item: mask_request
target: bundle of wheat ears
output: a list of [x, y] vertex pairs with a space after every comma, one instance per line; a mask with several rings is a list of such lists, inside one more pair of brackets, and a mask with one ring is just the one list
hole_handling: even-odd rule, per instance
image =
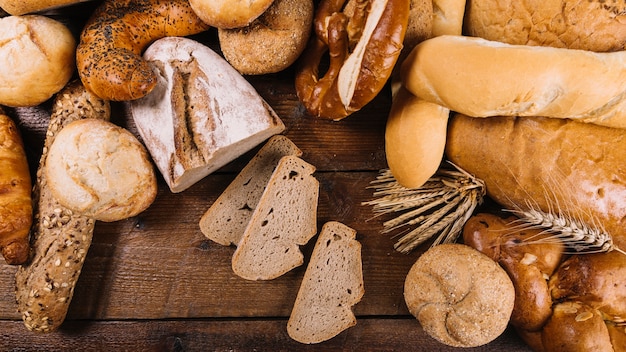
[[[399, 252], [408, 253], [426, 241], [435, 236], [432, 246], [444, 243], [456, 242], [464, 225], [476, 209], [483, 201], [486, 194], [486, 186], [483, 180], [477, 178], [450, 162], [443, 164], [433, 176], [421, 187], [412, 189], [401, 186], [396, 180], [389, 169], [381, 170], [379, 175], [369, 186], [374, 189], [374, 200], [362, 203], [373, 207], [374, 216], [397, 214], [394, 218], [383, 223], [383, 232], [399, 238], [393, 247]], [[587, 224], [579, 218], [555, 208], [545, 213], [529, 201], [524, 208], [504, 209], [518, 218], [511, 228], [511, 232], [534, 228], [551, 235], [541, 240], [528, 239], [525, 243], [536, 243], [540, 241], [560, 241], [573, 253], [593, 253], [615, 251], [626, 253], [614, 245], [612, 238], [599, 224]]]

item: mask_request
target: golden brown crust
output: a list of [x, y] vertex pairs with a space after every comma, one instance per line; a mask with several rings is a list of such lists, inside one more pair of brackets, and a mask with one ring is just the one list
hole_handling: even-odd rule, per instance
[[486, 39], [515, 44], [562, 47], [602, 52], [624, 50], [626, 43], [626, 24], [623, 20], [623, 15], [626, 10], [626, 4], [619, 2], [564, 0], [543, 0], [529, 1], [515, 0], [504, 2], [496, 0], [474, 0], [468, 2], [465, 25], [467, 35], [482, 37]]
[[273, 4], [274, 0], [190, 0], [189, 3], [194, 11], [204, 22], [213, 27], [227, 29], [239, 28], [248, 26], [256, 19], [260, 16]]
[[[314, 21], [315, 34], [302, 55], [302, 60], [297, 70], [295, 86], [299, 99], [310, 113], [315, 116], [335, 120], [339, 120], [359, 110], [368, 103], [380, 92], [390, 76], [401, 51], [408, 21], [409, 1], [391, 0], [355, 0], [354, 13], [347, 15], [344, 11], [345, 0], [326, 0], [319, 3]], [[319, 65], [326, 53], [330, 56], [330, 66], [325, 75], [319, 78]], [[375, 26], [366, 27], [367, 18], [379, 18]], [[382, 11], [371, 10], [372, 5]], [[359, 40], [365, 37], [370, 40]], [[352, 51], [357, 47], [359, 51]]]
[[30, 248], [28, 238], [33, 216], [31, 193], [32, 186], [28, 163], [22, 139], [18, 128], [11, 118], [0, 109], [0, 168], [3, 172], [0, 172], [0, 249], [7, 264], [15, 265], [25, 263], [28, 259]]
[[296, 61], [306, 46], [311, 32], [314, 13], [314, 6], [312, 0], [275, 0], [273, 4], [258, 18], [245, 27], [230, 29], [218, 29], [220, 48], [226, 60], [243, 75], [258, 75], [278, 72], [284, 70]]
[[542, 331], [542, 344], [546, 351], [558, 351], [585, 352], [589, 351], [608, 352], [614, 352], [607, 326], [604, 321], [601, 314], [596, 310], [583, 304], [576, 302], [566, 302], [556, 304], [554, 308], [554, 312], [550, 319]]
[[21, 15], [66, 6], [82, 2], [90, 1], [92, 0], [0, 0], [0, 8], [12, 15]]
[[161, 0], [127, 0], [123, 1], [105, 0], [94, 12], [82, 31], [76, 54], [78, 73], [86, 88], [102, 99], [117, 101], [133, 100], [144, 96], [152, 90], [156, 84], [156, 76], [150, 64], [140, 56], [143, 49], [154, 40], [167, 36], [185, 36], [202, 32], [209, 27], [197, 17], [186, 0], [165, 1]]

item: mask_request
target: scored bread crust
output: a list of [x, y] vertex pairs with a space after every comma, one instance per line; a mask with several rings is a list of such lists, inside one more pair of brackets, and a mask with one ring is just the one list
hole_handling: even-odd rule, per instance
[[597, 0], [584, 1], [574, 0], [511, 0], [506, 2], [495, 0], [473, 0], [468, 2], [467, 10], [465, 18], [465, 30], [468, 35], [513, 44], [562, 47], [595, 51], [599, 52], [624, 50], [626, 43], [626, 23], [623, 19], [623, 15], [626, 9], [624, 2], [609, 2]]
[[77, 214], [62, 206], [52, 194], [48, 186], [49, 181], [43, 171], [46, 161], [47, 151], [61, 129], [73, 121], [88, 118], [108, 120], [110, 116], [110, 107], [108, 102], [99, 99], [85, 90], [79, 80], [72, 82], [58, 94], [53, 106], [45, 141], [37, 172], [36, 182], [33, 188], [34, 216], [31, 238], [33, 256], [28, 263], [19, 267], [16, 273], [16, 301], [25, 326], [30, 330], [38, 332], [49, 332], [57, 329], [65, 319], [74, 290], [88, 250], [91, 244], [95, 220], [85, 216]]
[[455, 244], [442, 244], [431, 248], [419, 257], [408, 273], [405, 281], [404, 292], [405, 301], [410, 312], [417, 318], [424, 329], [430, 336], [447, 345], [457, 347], [477, 347], [490, 342], [502, 334], [506, 328], [513, 309], [515, 296], [514, 287], [506, 272], [494, 261], [482, 253], [466, 245], [453, 243]]
[[356, 239], [357, 231], [337, 221], [331, 221], [324, 224], [315, 245], [296, 298], [287, 326], [287, 332], [292, 339], [302, 343], [311, 344], [326, 341], [352, 326], [356, 325], [357, 320], [351, 308], [361, 300], [365, 292], [362, 271], [361, 244]]
[[279, 161], [283, 156], [290, 155], [301, 156], [302, 152], [290, 139], [283, 135], [274, 135], [264, 145], [246, 165], [203, 215], [200, 220], [199, 225], [202, 233], [208, 238], [222, 245], [238, 245], [257, 205]]
[[293, 155], [288, 155], [281, 158], [270, 179], [235, 251], [232, 258], [232, 268], [236, 275], [249, 280], [270, 280], [278, 277], [298, 266], [303, 264], [304, 258], [299, 246], [304, 245], [317, 233], [317, 208], [319, 192], [319, 183], [313, 175], [316, 167]]

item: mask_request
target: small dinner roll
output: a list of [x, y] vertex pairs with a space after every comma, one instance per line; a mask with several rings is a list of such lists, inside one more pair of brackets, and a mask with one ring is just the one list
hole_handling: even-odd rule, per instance
[[504, 270], [494, 261], [480, 252], [466, 245], [460, 244], [441, 244], [430, 249], [420, 256], [410, 270], [405, 281], [404, 293], [405, 301], [409, 310], [419, 321], [426, 333], [444, 344], [455, 347], [474, 347], [487, 344], [502, 334], [507, 327], [513, 308], [515, 296], [513, 283]]
[[157, 191], [157, 185], [155, 171], [145, 147], [128, 131], [110, 122], [96, 119], [85, 119], [73, 122], [62, 129], [49, 149], [44, 171], [51, 191], [60, 204], [79, 214], [107, 222], [120, 220], [136, 215], [144, 210], [154, 201]]
[[9, 16], [0, 19], [0, 104], [13, 107], [28, 106], [34, 106], [44, 102], [50, 98], [67, 84], [75, 70], [75, 57], [76, 41], [71, 32], [64, 24], [48, 17], [40, 15], [25, 15], [23, 16]]
[[274, 0], [188, 0], [193, 10], [200, 19], [207, 24], [213, 27], [220, 28], [235, 28], [244, 27], [248, 25], [262, 14], [272, 4]]

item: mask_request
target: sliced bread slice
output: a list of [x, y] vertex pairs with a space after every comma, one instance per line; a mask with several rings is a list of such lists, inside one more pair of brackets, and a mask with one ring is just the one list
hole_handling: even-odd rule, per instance
[[359, 302], [364, 294], [364, 287], [362, 271], [361, 245], [356, 239], [356, 231], [340, 222], [331, 221], [324, 224], [318, 238], [298, 292], [293, 309], [287, 324], [287, 330], [290, 337], [299, 342], [309, 344], [323, 342], [337, 335], [348, 328], [356, 324], [356, 318], [352, 310], [352, 306]]
[[269, 181], [232, 258], [232, 266], [234, 273], [245, 279], [252, 280], [269, 280], [278, 277], [294, 268], [303, 264], [304, 258], [299, 246], [304, 245], [317, 233], [317, 210], [319, 191], [319, 183], [313, 175], [315, 167], [296, 156], [290, 155], [281, 158]]
[[238, 244], [266, 187], [281, 157], [288, 155], [302, 156], [302, 152], [290, 139], [283, 135], [276, 135], [271, 137], [246, 165], [224, 191], [209, 208], [201, 218], [199, 224], [202, 233], [209, 239], [225, 246]]

